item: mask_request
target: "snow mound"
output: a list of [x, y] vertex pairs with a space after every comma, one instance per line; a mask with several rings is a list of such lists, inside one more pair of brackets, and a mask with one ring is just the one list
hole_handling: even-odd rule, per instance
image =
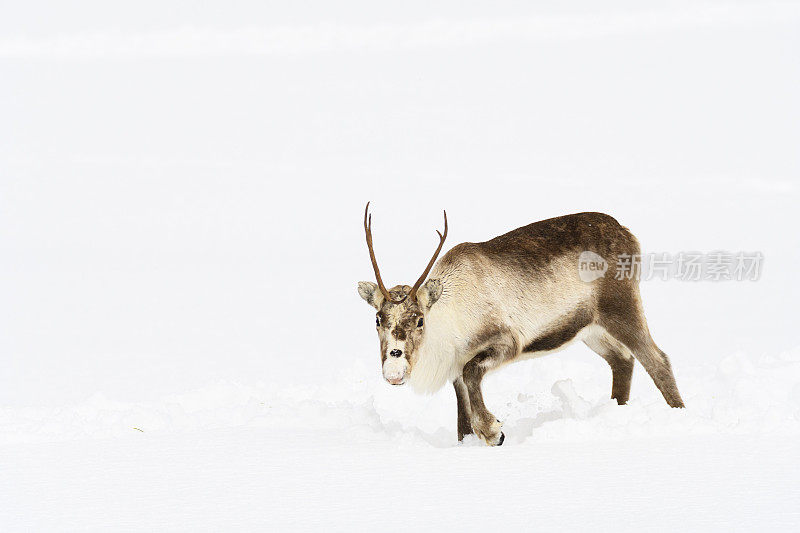
[[[507, 447], [544, 441], [611, 440], [669, 435], [750, 434], [800, 434], [800, 348], [773, 357], [735, 353], [715, 365], [676, 365], [678, 382], [688, 408], [669, 409], [639, 365], [634, 376], [634, 385], [629, 405], [619, 406], [609, 398], [610, 371], [596, 362], [553, 357], [519, 365], [519, 372], [500, 371], [486, 379], [484, 396], [490, 409], [503, 421]], [[327, 384], [303, 385], [248, 384], [225, 381], [149, 403], [121, 403], [98, 393], [77, 404], [59, 407], [0, 407], [0, 444], [91, 439], [137, 438], [147, 434], [164, 434], [239, 427], [267, 428], [282, 433], [313, 431], [341, 434], [353, 439], [382, 440], [401, 447], [416, 446], [445, 448], [456, 446], [454, 394], [449, 387], [432, 396], [417, 396], [408, 389], [389, 387], [380, 380], [374, 368], [358, 363]], [[462, 446], [480, 445], [475, 439], [466, 439]]]

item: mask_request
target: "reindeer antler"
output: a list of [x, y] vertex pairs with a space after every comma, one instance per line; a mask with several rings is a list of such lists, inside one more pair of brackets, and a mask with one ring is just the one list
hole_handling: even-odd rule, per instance
[[379, 288], [386, 300], [396, 304], [402, 303], [407, 297], [404, 297], [397, 301], [391, 298], [390, 294], [383, 283], [373, 248], [371, 229], [371, 214], [368, 214], [369, 204], [371, 202], [368, 202], [365, 209], [364, 226], [368, 248], [377, 283]]
[[438, 256], [442, 248], [448, 232], [448, 226], [446, 212], [444, 210], [444, 234], [436, 230], [440, 238], [439, 244], [436, 250], [426, 268], [411, 290], [408, 295], [399, 300], [392, 299], [382, 280], [373, 247], [371, 229], [371, 216], [368, 212], [370, 202], [368, 202], [365, 209], [364, 222], [367, 243], [378, 286], [385, 298], [389, 301], [396, 304], [402, 303], [408, 298], [414, 300], [418, 289], [426, 279]]
[[414, 285], [409, 293], [408, 297], [412, 299], [416, 299], [416, 294], [418, 289], [426, 279], [438, 256], [442, 248], [448, 233], [448, 226], [446, 212], [444, 210], [444, 233], [440, 233], [437, 229], [436, 231], [440, 238], [440, 242], [437, 248], [423, 273]]

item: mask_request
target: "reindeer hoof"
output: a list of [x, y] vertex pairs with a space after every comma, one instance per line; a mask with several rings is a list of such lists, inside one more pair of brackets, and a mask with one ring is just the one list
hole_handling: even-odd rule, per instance
[[490, 419], [491, 422], [487, 425], [482, 424], [481, 420], [475, 420], [472, 424], [474, 432], [487, 446], [498, 446], [502, 444], [504, 440], [504, 435], [501, 430], [502, 424], [497, 420]]

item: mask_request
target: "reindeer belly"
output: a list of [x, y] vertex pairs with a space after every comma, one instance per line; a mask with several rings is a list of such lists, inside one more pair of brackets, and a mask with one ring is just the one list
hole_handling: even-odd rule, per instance
[[536, 357], [561, 349], [570, 343], [583, 337], [587, 328], [593, 324], [593, 289], [591, 285], [569, 276], [573, 263], [561, 260], [563, 276], [546, 277], [528, 285], [522, 292], [522, 297], [511, 300], [510, 295], [506, 296], [507, 301], [514, 301], [513, 310], [508, 317], [513, 324], [513, 328], [517, 333], [522, 358]]
[[588, 329], [592, 327], [593, 319], [592, 313], [585, 307], [579, 307], [570, 313], [560, 317], [535, 335], [525, 340], [523, 344], [521, 357], [526, 359], [547, 354], [561, 349], [570, 343], [583, 337]]

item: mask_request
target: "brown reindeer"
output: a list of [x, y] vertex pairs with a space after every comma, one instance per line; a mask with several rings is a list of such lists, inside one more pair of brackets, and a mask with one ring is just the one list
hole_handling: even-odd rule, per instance
[[[376, 321], [384, 379], [395, 386], [409, 382], [417, 391], [434, 392], [451, 380], [456, 392], [458, 415], [458, 439], [473, 432], [489, 445], [502, 445], [504, 438], [499, 420], [485, 407], [480, 385], [484, 375], [509, 363], [548, 354], [580, 339], [609, 363], [612, 373], [612, 398], [624, 405], [629, 397], [634, 358], [642, 364], [670, 406], [683, 407], [668, 357], [652, 340], [645, 319], [636, 276], [616, 275], [607, 265], [616, 265], [618, 256], [636, 256], [641, 252], [636, 238], [612, 217], [601, 213], [579, 213], [536, 222], [482, 243], [459, 243], [435, 263], [447, 235], [447, 215], [439, 244], [425, 271], [413, 286], [399, 285], [388, 290], [383, 283], [372, 246], [371, 221], [366, 204], [364, 223], [366, 238], [377, 283], [361, 281], [358, 285], [359, 295], [377, 310]], [[594, 259], [592, 276], [581, 276], [579, 264], [587, 254]]]

